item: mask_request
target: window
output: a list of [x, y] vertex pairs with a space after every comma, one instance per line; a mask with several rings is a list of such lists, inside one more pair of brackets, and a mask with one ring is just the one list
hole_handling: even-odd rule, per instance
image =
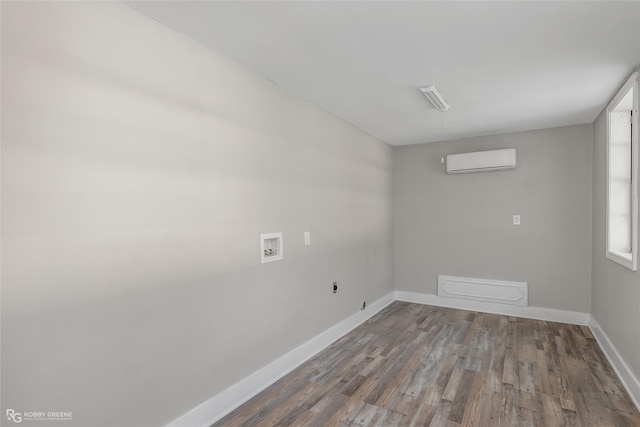
[[633, 270], [637, 270], [637, 250], [638, 190], [637, 182], [638, 172], [638, 85], [636, 72], [629, 79], [607, 107], [607, 205], [606, 209], [607, 243], [607, 250], [606, 257]]

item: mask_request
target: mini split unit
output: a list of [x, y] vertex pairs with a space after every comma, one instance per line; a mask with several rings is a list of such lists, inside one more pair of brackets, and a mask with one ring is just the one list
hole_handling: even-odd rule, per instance
[[512, 170], [516, 168], [516, 148], [503, 149], [448, 155], [446, 157], [446, 168], [447, 174], [455, 174], [496, 171]]

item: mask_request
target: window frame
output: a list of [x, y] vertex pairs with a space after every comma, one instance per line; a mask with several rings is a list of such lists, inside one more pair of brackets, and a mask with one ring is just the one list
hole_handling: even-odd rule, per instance
[[[605, 236], [606, 242], [606, 258], [632, 270], [637, 272], [638, 244], [638, 144], [639, 128], [638, 111], [639, 95], [638, 72], [636, 71], [628, 79], [608, 105], [606, 109], [606, 224], [606, 232]], [[631, 224], [631, 259], [618, 252], [611, 250], [609, 245], [610, 241], [609, 231], [610, 227], [609, 220], [610, 191], [611, 181], [610, 161], [611, 141], [611, 114], [618, 105], [622, 99], [628, 92], [633, 87], [632, 125], [631, 148], [631, 216], [630, 220]]]

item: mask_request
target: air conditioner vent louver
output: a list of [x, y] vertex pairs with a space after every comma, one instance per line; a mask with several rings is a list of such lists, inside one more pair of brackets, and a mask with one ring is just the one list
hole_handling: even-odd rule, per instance
[[446, 166], [447, 174], [454, 174], [483, 172], [512, 170], [516, 168], [516, 148], [502, 149], [449, 155], [446, 156]]

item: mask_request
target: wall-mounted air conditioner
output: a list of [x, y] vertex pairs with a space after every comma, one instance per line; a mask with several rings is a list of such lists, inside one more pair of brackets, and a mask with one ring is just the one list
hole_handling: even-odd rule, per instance
[[457, 154], [446, 156], [446, 168], [447, 174], [454, 174], [467, 173], [512, 170], [516, 168], [516, 148], [504, 149], [485, 151]]

